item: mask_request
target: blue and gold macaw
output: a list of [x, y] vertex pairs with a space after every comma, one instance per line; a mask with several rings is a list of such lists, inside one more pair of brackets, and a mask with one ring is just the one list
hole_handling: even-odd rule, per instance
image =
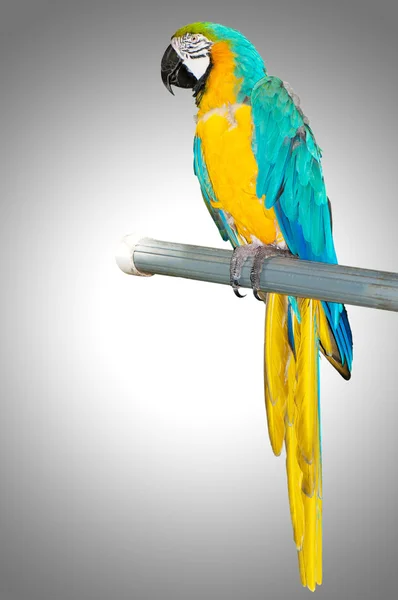
[[[302, 259], [332, 263], [337, 262], [332, 233], [331, 207], [326, 193], [321, 164], [321, 153], [308, 122], [299, 105], [299, 100], [288, 84], [268, 74], [260, 56], [252, 44], [239, 32], [218, 24], [198, 22], [184, 27], [175, 33], [162, 59], [161, 72], [164, 83], [171, 93], [173, 86], [192, 88], [198, 109], [194, 151], [194, 169], [199, 180], [204, 201], [224, 240], [231, 242], [235, 250], [265, 248], [276, 254], [281, 251]], [[322, 466], [319, 394], [319, 357], [320, 351], [345, 379], [350, 379], [352, 359], [352, 337], [346, 309], [339, 304], [270, 293], [266, 295], [258, 294], [266, 303], [265, 338], [265, 397], [269, 434], [273, 452], [279, 456], [285, 443], [288, 488], [291, 516], [302, 584], [313, 591], [322, 581]]]

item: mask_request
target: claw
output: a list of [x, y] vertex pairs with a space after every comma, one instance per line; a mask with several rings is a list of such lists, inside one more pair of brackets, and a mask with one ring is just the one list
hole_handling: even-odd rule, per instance
[[259, 290], [254, 288], [253, 289], [253, 294], [254, 296], [257, 300], [262, 302], [265, 301], [264, 299], [259, 296]]
[[246, 297], [239, 292], [239, 283], [243, 267], [245, 263], [248, 258], [254, 255], [258, 247], [251, 244], [249, 245], [239, 246], [234, 249], [230, 265], [230, 283], [236, 296], [240, 298]]
[[234, 278], [231, 274], [231, 286], [233, 290], [235, 295], [239, 298], [243, 298], [246, 297], [246, 294], [241, 294], [239, 290], [239, 279]]
[[234, 287], [233, 289], [234, 293], [238, 298], [242, 298], [246, 297], [246, 294], [241, 294], [238, 287]]

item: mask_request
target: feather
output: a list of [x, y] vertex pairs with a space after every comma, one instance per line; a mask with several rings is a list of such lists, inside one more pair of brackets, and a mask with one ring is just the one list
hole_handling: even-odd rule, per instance
[[298, 427], [297, 434], [298, 444], [303, 457], [308, 465], [312, 464], [314, 460], [314, 435], [316, 423], [317, 411], [317, 381], [318, 383], [316, 362], [317, 342], [315, 332], [315, 307], [313, 301], [305, 299], [299, 299], [299, 306], [301, 317], [301, 339], [297, 354], [297, 377], [296, 402], [298, 409]]
[[309, 183], [302, 191], [299, 206], [299, 216], [298, 220], [301, 225], [305, 241], [308, 241], [311, 239], [311, 205], [312, 189]]
[[311, 214], [312, 244], [312, 248], [314, 255], [318, 257], [322, 254], [324, 247], [324, 235], [322, 219], [322, 209], [318, 206], [314, 200], [314, 191], [312, 191], [311, 200]]
[[319, 409], [319, 354], [318, 345], [319, 301], [300, 299], [299, 303], [301, 318], [301, 335], [297, 355], [297, 381], [295, 401], [297, 408], [296, 432], [297, 440], [297, 457], [299, 466], [303, 473], [301, 485], [301, 495], [304, 512], [304, 527], [303, 544], [299, 551], [303, 556], [299, 557], [300, 571], [305, 584], [312, 592], [322, 581], [322, 511], [321, 476], [320, 420]]
[[285, 182], [283, 192], [280, 199], [281, 206], [284, 212], [289, 220], [294, 222], [297, 218], [298, 212], [298, 204], [296, 200], [297, 197], [295, 193], [295, 177], [296, 169], [295, 160], [291, 159], [286, 171]]
[[312, 162], [312, 166], [310, 174], [310, 182], [316, 192], [321, 192], [324, 187], [324, 182], [322, 172], [320, 165], [321, 164], [314, 160]]
[[[296, 453], [297, 441], [294, 424], [294, 419], [292, 424], [288, 424], [286, 428], [286, 465], [288, 488], [289, 502], [293, 531], [293, 535], [296, 548], [299, 552], [302, 550], [305, 526], [304, 509], [301, 490], [303, 476], [298, 463]], [[295, 407], [293, 402], [292, 410], [296, 411]]]
[[311, 167], [312, 159], [305, 145], [302, 141], [297, 148], [296, 152], [297, 154], [297, 159], [296, 163], [299, 176], [300, 184], [305, 187], [309, 182]]
[[288, 300], [286, 296], [275, 294], [267, 294], [265, 326], [264, 349], [264, 356], [265, 360], [264, 371], [265, 397], [269, 435], [272, 448], [276, 455], [280, 454], [283, 446], [285, 431], [285, 416], [289, 382], [286, 376], [286, 367], [293, 354], [288, 341], [287, 320], [287, 310]]
[[[322, 523], [321, 452], [319, 402], [319, 351], [318, 336], [322, 333], [329, 351], [332, 345], [327, 340], [328, 323], [320, 301], [314, 300], [298, 299], [295, 311], [289, 298], [275, 294], [267, 294], [265, 341], [265, 395], [270, 441], [275, 454], [280, 455], [284, 437], [286, 452], [286, 466], [289, 502], [294, 541], [298, 554], [299, 569], [302, 584], [312, 590], [322, 582]], [[296, 356], [292, 350], [289, 338], [293, 337]]]

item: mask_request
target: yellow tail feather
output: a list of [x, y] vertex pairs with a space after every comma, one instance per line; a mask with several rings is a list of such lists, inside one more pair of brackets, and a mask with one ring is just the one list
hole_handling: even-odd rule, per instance
[[275, 294], [268, 294], [265, 330], [265, 363], [264, 376], [265, 398], [267, 410], [268, 429], [272, 448], [275, 454], [280, 455], [285, 435], [285, 417], [288, 392], [288, 384], [286, 380], [286, 367], [292, 353], [288, 345], [286, 321], [287, 317], [287, 297]]
[[315, 300], [299, 299], [298, 304], [301, 318], [300, 323], [294, 314], [292, 324], [295, 347], [295, 355], [290, 347], [288, 339], [287, 322], [288, 297], [269, 293], [267, 299], [265, 334], [265, 397], [270, 441], [275, 454], [280, 454], [284, 439], [286, 450], [286, 464], [290, 511], [293, 528], [293, 535], [298, 554], [300, 576], [302, 584], [312, 590], [322, 583], [322, 475], [318, 386], [319, 371], [318, 362], [320, 333], [327, 342], [327, 325], [320, 302]]

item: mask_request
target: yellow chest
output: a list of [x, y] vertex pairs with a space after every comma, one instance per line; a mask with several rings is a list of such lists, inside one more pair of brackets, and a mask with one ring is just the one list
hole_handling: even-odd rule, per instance
[[252, 149], [252, 140], [253, 128], [251, 116], [251, 106], [244, 104], [233, 104], [210, 110], [198, 119], [196, 135], [201, 139], [203, 155], [217, 201], [213, 203], [213, 208], [223, 210], [232, 218], [239, 237], [242, 243], [249, 243], [258, 240], [265, 244], [276, 243], [283, 244], [283, 238], [279, 230], [273, 209], [269, 210], [264, 207], [264, 199], [258, 199], [256, 192], [256, 184], [258, 168]]

